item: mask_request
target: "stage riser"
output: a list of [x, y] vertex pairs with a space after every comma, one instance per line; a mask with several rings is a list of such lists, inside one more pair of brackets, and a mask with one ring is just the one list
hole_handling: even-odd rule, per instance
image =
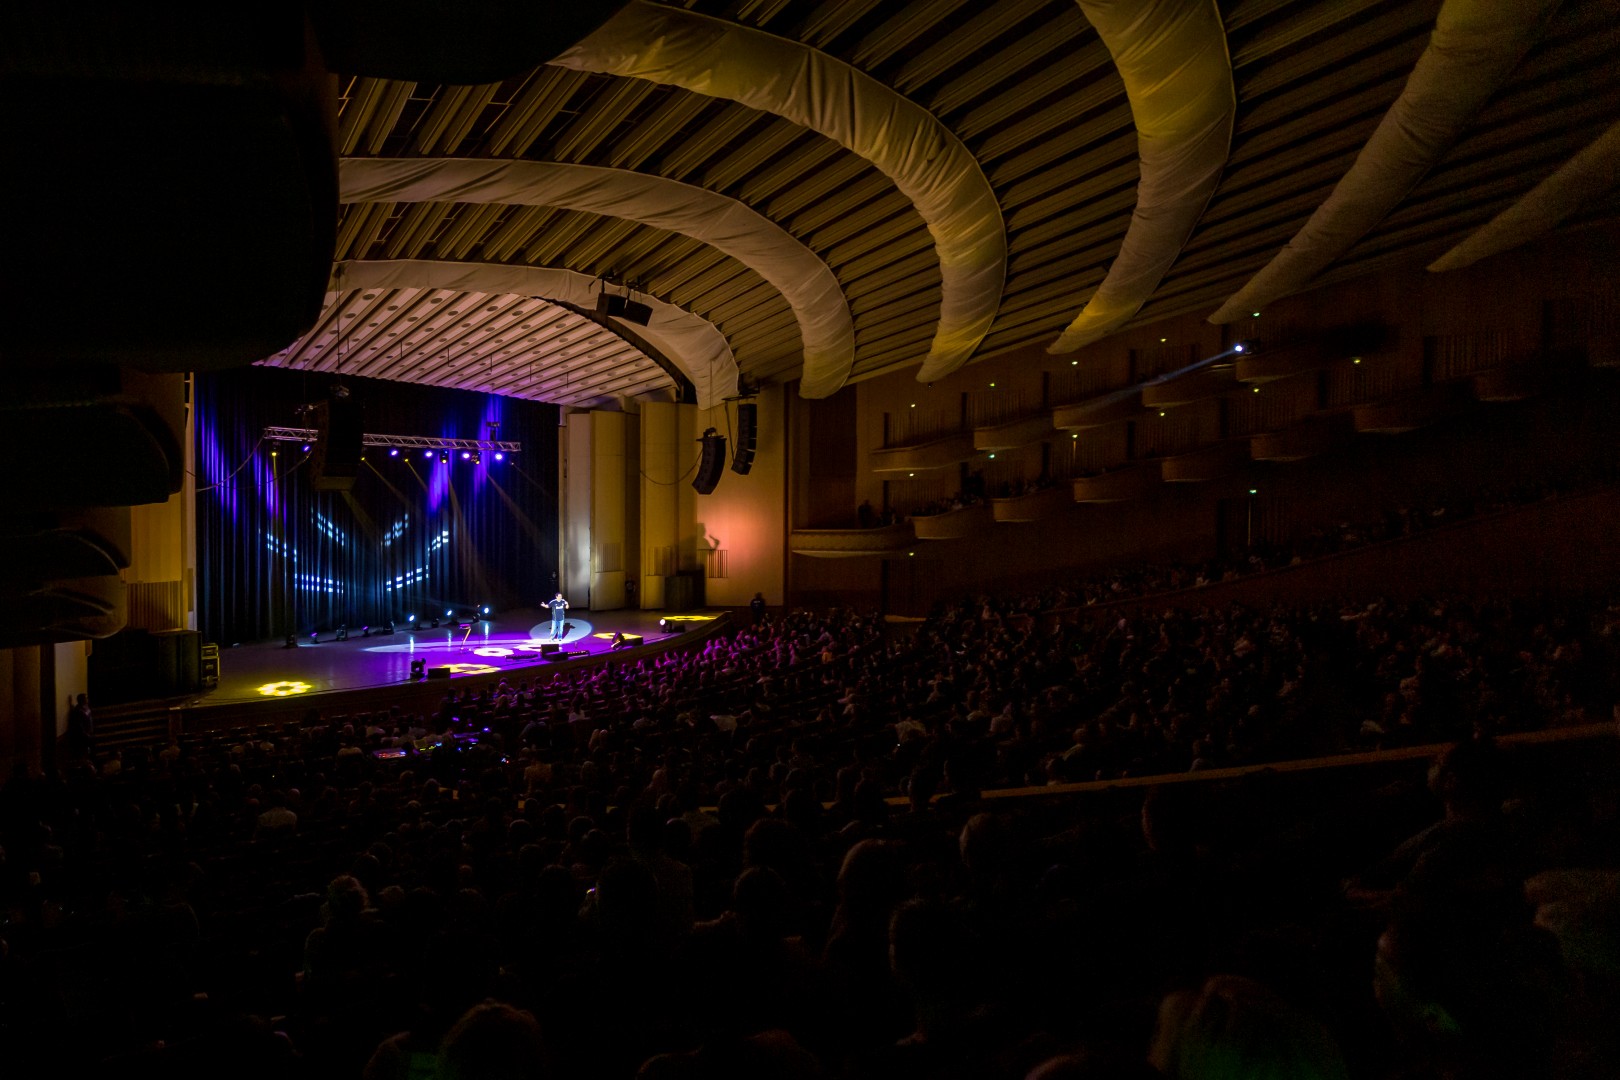
[[690, 629], [630, 650], [606, 651], [562, 661], [534, 660], [504, 667], [497, 672], [356, 688], [295, 695], [289, 697], [188, 706], [174, 710], [182, 732], [219, 730], [244, 725], [274, 724], [301, 721], [312, 708], [326, 715], [346, 713], [386, 711], [396, 706], [408, 714], [435, 714], [448, 691], [462, 692], [497, 686], [503, 679], [512, 685], [525, 680], [532, 686], [541, 685], [562, 674], [611, 662], [624, 662], [661, 655], [672, 650], [699, 647], [712, 635], [729, 625], [731, 616], [723, 613], [711, 621], [694, 624], [702, 629]]

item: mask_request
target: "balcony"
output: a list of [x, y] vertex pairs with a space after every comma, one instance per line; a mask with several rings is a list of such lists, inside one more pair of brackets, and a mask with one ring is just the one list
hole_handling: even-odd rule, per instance
[[790, 551], [795, 554], [824, 558], [880, 557], [904, 556], [914, 545], [916, 536], [909, 522], [895, 525], [868, 529], [794, 529], [790, 536]]
[[1545, 369], [1543, 365], [1534, 363], [1523, 363], [1500, 367], [1478, 373], [1470, 379], [1471, 391], [1475, 400], [1482, 402], [1507, 402], [1525, 400], [1540, 393], [1545, 379]]
[[1228, 364], [1216, 364], [1165, 381], [1148, 384], [1142, 390], [1142, 404], [1149, 408], [1164, 408], [1222, 395], [1236, 388], [1238, 384], [1235, 367]]
[[1387, 345], [1392, 335], [1383, 324], [1363, 323], [1319, 332], [1270, 347], [1262, 339], [1254, 350], [1238, 357], [1235, 362], [1236, 379], [1244, 383], [1261, 383], [1312, 372], [1345, 358], [1375, 352]]
[[977, 453], [974, 432], [960, 432], [909, 445], [881, 448], [872, 452], [872, 471], [879, 472], [904, 472], [923, 471], [953, 467], [974, 457]]
[[978, 427], [974, 432], [974, 445], [978, 451], [993, 451], [1013, 449], [1038, 443], [1052, 436], [1056, 431], [1051, 413], [1041, 414]]
[[1427, 388], [1396, 399], [1355, 406], [1352, 411], [1355, 430], [1360, 433], [1400, 434], [1432, 424], [1456, 414], [1467, 404], [1465, 383], [1449, 383]]
[[1031, 522], [1043, 520], [1059, 515], [1073, 508], [1074, 500], [1072, 488], [1068, 486], [1056, 486], [1021, 495], [992, 499], [991, 504], [994, 521], [999, 522]]
[[1101, 503], [1125, 501], [1149, 495], [1157, 490], [1161, 482], [1160, 462], [1150, 461], [1131, 465], [1092, 476], [1073, 479], [1073, 497], [1075, 502], [1088, 503]]
[[1251, 460], [1249, 443], [1242, 440], [1228, 440], [1160, 460], [1162, 481], [1177, 483], [1206, 481], [1227, 475], [1248, 464]]
[[1140, 388], [1129, 388], [1077, 403], [1057, 407], [1052, 414], [1052, 426], [1057, 429], [1073, 431], [1099, 427], [1135, 417], [1144, 410], [1143, 395]]
[[1281, 431], [1255, 435], [1249, 441], [1249, 451], [1252, 459], [1258, 461], [1293, 462], [1326, 453], [1347, 442], [1354, 429], [1346, 414], [1329, 414], [1309, 418], [1299, 424]]
[[987, 530], [995, 520], [991, 504], [986, 501], [938, 514], [914, 517], [910, 523], [918, 540], [938, 540], [959, 539], [979, 534]]

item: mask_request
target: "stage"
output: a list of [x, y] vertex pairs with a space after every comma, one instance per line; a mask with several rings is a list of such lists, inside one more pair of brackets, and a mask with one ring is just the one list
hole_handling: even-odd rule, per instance
[[[542, 646], [552, 640], [549, 610], [498, 611], [487, 620], [466, 624], [442, 623], [436, 630], [429, 624], [397, 624], [393, 635], [351, 629], [346, 640], [338, 640], [328, 631], [315, 642], [305, 639], [295, 648], [272, 642], [236, 646], [221, 650], [218, 685], [193, 696], [188, 706], [206, 708], [277, 699], [316, 698], [337, 693], [418, 683], [412, 676], [412, 661], [421, 661], [427, 684], [445, 688], [464, 680], [498, 676], [517, 681], [563, 665], [540, 656]], [[590, 661], [610, 654], [630, 660], [681, 640], [659, 626], [661, 617], [679, 621], [686, 635], [712, 628], [720, 613], [704, 612], [670, 615], [657, 611], [621, 610], [597, 613], [572, 608], [560, 644], [569, 661]], [[611, 651], [613, 634], [641, 635], [641, 645]]]

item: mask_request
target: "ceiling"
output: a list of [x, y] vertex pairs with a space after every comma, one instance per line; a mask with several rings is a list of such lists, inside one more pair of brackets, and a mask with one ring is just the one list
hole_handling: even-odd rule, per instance
[[[820, 258], [835, 278], [854, 331], [849, 380], [921, 367], [940, 328], [946, 230], [930, 230], [925, 202], [863, 153], [784, 115], [661, 82], [547, 64], [495, 85], [442, 86], [368, 78], [341, 79], [337, 150], [347, 169], [357, 159], [469, 159], [555, 163], [663, 178], [732, 199]], [[1055, 341], [1091, 298], [1121, 251], [1139, 194], [1138, 133], [1119, 67], [1075, 0], [694, 0], [678, 7], [773, 35], [849, 66], [936, 120], [993, 193], [1005, 239], [1004, 287], [967, 355], [975, 359]], [[1273, 259], [1333, 191], [1401, 92], [1435, 28], [1438, 0], [1221, 0], [1235, 111], [1225, 163], [1185, 242], [1127, 325], [1216, 309]], [[341, 207], [335, 258], [348, 266], [403, 261], [553, 268], [630, 284], [639, 295], [705, 319], [722, 333], [745, 380], [782, 383], [805, 374], [805, 311], [763, 262], [632, 206], [611, 212], [457, 196], [441, 199], [346, 201]], [[337, 277], [318, 325], [266, 364], [482, 390], [571, 405], [671, 394], [676, 380], [641, 349], [636, 327], [594, 318], [583, 307], [511, 292], [429, 287], [346, 287]], [[1313, 286], [1438, 257], [1529, 191], [1620, 119], [1620, 6], [1606, 0], [1569, 0], [1413, 189], [1310, 282]], [[1620, 203], [1613, 191], [1567, 218], [1566, 226], [1614, 216]]]

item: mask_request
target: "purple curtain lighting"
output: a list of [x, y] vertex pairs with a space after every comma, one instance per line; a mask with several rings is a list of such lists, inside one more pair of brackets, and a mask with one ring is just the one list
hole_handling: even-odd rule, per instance
[[[200, 627], [206, 639], [228, 644], [363, 627], [473, 610], [486, 604], [498, 609], [536, 606], [550, 595], [557, 573], [557, 407], [484, 394], [330, 375], [251, 368], [197, 377], [195, 393]], [[265, 426], [309, 427], [297, 407], [325, 399], [330, 384], [340, 381], [358, 399], [366, 433], [508, 440], [520, 442], [523, 450], [502, 460], [487, 452], [477, 464], [455, 452], [442, 464], [437, 451], [368, 449], [352, 492], [313, 491], [310, 462], [300, 443], [262, 441]]]

